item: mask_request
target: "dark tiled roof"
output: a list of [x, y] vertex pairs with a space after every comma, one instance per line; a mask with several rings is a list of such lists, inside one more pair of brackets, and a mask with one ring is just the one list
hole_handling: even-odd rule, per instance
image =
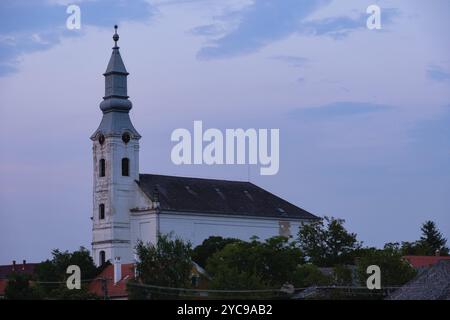
[[440, 261], [424, 271], [420, 273], [413, 279], [388, 297], [389, 300], [450, 300], [450, 260], [440, 260]]
[[253, 184], [249, 182], [207, 179], [160, 175], [148, 174], [141, 174], [139, 184], [144, 193], [152, 200], [154, 196], [156, 187], [161, 210], [168, 211], [207, 213], [229, 215], [268, 217], [297, 219], [319, 219], [316, 216]]

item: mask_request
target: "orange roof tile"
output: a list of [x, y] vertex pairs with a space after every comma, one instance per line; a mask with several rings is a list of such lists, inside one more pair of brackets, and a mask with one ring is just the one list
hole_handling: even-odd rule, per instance
[[414, 268], [418, 268], [429, 267], [433, 265], [442, 260], [450, 260], [450, 256], [415, 256], [409, 255], [411, 256], [404, 256], [403, 258], [407, 260]]
[[108, 297], [113, 298], [127, 297], [128, 295], [126, 288], [127, 281], [134, 278], [134, 264], [122, 264], [121, 266], [122, 276], [121, 280], [114, 285], [114, 265], [109, 265], [97, 276], [98, 277], [89, 283], [88, 289], [90, 292], [102, 297], [104, 294], [102, 286], [102, 279], [106, 279], [107, 285], [107, 293]]

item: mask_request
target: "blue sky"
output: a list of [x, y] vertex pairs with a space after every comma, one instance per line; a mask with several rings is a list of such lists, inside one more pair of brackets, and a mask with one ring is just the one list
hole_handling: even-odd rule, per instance
[[[446, 236], [450, 239], [450, 140], [450, 46], [447, 33], [450, 28], [450, 3], [444, 0], [428, 1], [250, 0], [177, 0], [125, 1], [87, 0], [83, 1], [41, 0], [37, 1], [1, 1], [0, 6], [0, 93], [1, 97], [0, 140], [0, 264], [23, 259], [34, 262], [47, 258], [53, 248], [74, 250], [81, 244], [89, 248], [91, 239], [91, 205], [92, 165], [90, 136], [102, 118], [98, 106], [103, 94], [103, 77], [112, 45], [113, 24], [119, 24], [121, 53], [129, 73], [129, 94], [134, 106], [130, 115], [141, 136], [140, 172], [247, 180], [247, 166], [174, 166], [170, 159], [170, 133], [177, 128], [192, 128], [193, 120], [202, 120], [205, 128], [280, 128], [280, 172], [274, 176], [260, 176], [258, 166], [251, 168], [251, 181], [318, 215], [330, 215], [346, 219], [346, 226], [368, 245], [382, 246], [386, 242], [418, 239], [420, 223], [428, 219], [435, 220]], [[366, 29], [366, 7], [374, 3], [382, 8], [382, 30]], [[65, 29], [68, 3], [77, 3], [81, 9], [81, 30]]]

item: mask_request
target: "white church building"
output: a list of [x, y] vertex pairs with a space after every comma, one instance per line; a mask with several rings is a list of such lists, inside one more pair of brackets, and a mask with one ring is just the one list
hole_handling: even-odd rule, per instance
[[278, 235], [288, 236], [296, 234], [301, 223], [317, 220], [316, 216], [249, 182], [193, 178], [152, 174], [143, 174], [139, 172], [139, 141], [141, 137], [131, 122], [129, 115], [132, 105], [127, 94], [127, 72], [117, 46], [118, 37], [117, 30], [113, 37], [115, 43], [105, 74], [105, 94], [99, 106], [103, 114], [100, 125], [92, 135], [94, 176], [93, 177], [93, 229], [92, 252], [94, 260], [97, 265], [120, 258], [121, 263], [133, 263], [135, 246], [138, 240], [155, 243], [158, 235], [170, 233], [191, 242], [193, 246], [199, 245], [205, 239], [211, 236], [231, 237], [246, 240], [254, 236], [264, 239]]

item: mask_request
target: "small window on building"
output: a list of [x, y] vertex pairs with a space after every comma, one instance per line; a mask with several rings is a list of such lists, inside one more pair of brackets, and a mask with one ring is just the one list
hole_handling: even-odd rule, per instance
[[105, 264], [106, 260], [105, 251], [104, 252], [103, 250], [99, 252], [99, 264], [100, 266]]
[[197, 275], [192, 275], [191, 280], [191, 285], [194, 287], [198, 287], [199, 285], [199, 276]]
[[122, 161], [122, 176], [129, 176], [129, 159], [127, 158], [123, 158]]
[[99, 175], [100, 177], [104, 177], [105, 176], [106, 168], [106, 164], [105, 159], [100, 159], [99, 164]]
[[99, 219], [102, 220], [105, 218], [105, 206], [103, 203], [99, 205]]

